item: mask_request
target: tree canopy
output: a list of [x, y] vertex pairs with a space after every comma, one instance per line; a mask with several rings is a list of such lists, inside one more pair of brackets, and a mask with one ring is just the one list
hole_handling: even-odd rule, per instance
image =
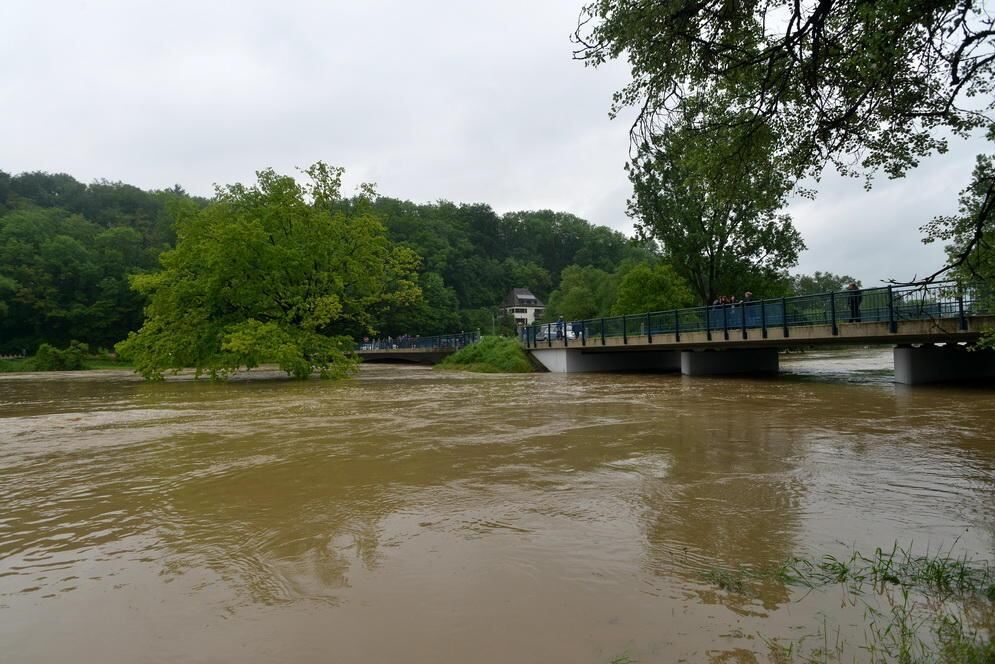
[[[804, 177], [818, 178], [828, 164], [847, 175], [865, 174], [867, 187], [879, 171], [900, 178], [924, 158], [946, 150], [950, 136], [964, 137], [989, 123], [995, 104], [995, 15], [985, 1], [857, 0], [768, 0], [731, 3], [720, 0], [685, 1], [595, 0], [583, 8], [575, 35], [575, 57], [593, 66], [624, 56], [632, 70], [632, 81], [615, 95], [612, 114], [626, 107], [637, 108], [637, 118], [630, 130], [636, 175], [653, 172], [662, 179], [661, 155], [674, 151], [676, 134], [713, 147], [700, 153], [703, 162], [751, 167], [794, 191]], [[745, 201], [765, 202], [756, 189], [739, 193]], [[722, 205], [706, 198], [702, 207], [722, 213]], [[636, 179], [639, 213], [650, 210], [638, 199], [641, 177]], [[981, 221], [975, 216], [974, 236], [984, 235]], [[758, 159], [754, 147], [766, 143], [766, 156]], [[658, 232], [661, 224], [648, 222]]]
[[318, 163], [305, 171], [309, 181], [301, 186], [294, 178], [266, 170], [257, 173], [258, 183], [250, 187], [239, 184], [218, 188], [215, 199], [205, 208], [177, 220], [177, 246], [161, 255], [162, 271], [134, 277], [134, 286], [149, 299], [144, 326], [117, 346], [120, 352], [134, 361], [137, 370], [149, 378], [160, 378], [163, 371], [193, 367], [212, 376], [224, 376], [242, 367], [251, 368], [265, 361], [275, 361], [286, 373], [302, 378], [317, 372], [323, 377], [346, 375], [356, 367], [351, 335], [372, 331], [377, 318], [391, 309], [409, 306], [421, 296], [415, 280], [418, 257], [409, 249], [393, 244], [371, 207], [358, 200], [350, 211], [339, 210], [342, 170]]
[[637, 231], [660, 242], [665, 258], [688, 284], [702, 304], [710, 303], [719, 295], [752, 291], [759, 296], [774, 295], [770, 285], [779, 281], [784, 271], [795, 265], [804, 243], [789, 216], [779, 213], [791, 183], [770, 165], [770, 146], [775, 138], [758, 131], [749, 143], [737, 144], [724, 134], [713, 136], [701, 134], [688, 127], [668, 128], [659, 147], [645, 149], [630, 165], [630, 176], [634, 190], [629, 210], [636, 219]]
[[815, 271], [812, 275], [797, 274], [792, 277], [791, 284], [793, 295], [811, 295], [842, 291], [852, 282], [861, 288], [861, 281], [848, 275], [839, 275], [828, 272]]
[[576, 320], [589, 319], [609, 315], [616, 298], [618, 276], [595, 267], [588, 266], [570, 265], [563, 270], [559, 288], [549, 296], [546, 311], [546, 319], [562, 317], [568, 320]]
[[[987, 124], [984, 113], [994, 108], [992, 75], [995, 64], [995, 18], [985, 2], [900, 0], [865, 2], [858, 0], [771, 0], [731, 3], [720, 0], [685, 1], [595, 0], [584, 7], [575, 35], [576, 57], [596, 66], [612, 58], [625, 57], [631, 66], [633, 80], [615, 96], [614, 113], [628, 105], [639, 109], [633, 131], [637, 143], [653, 143], [664, 127], [692, 123], [699, 131], [710, 132], [732, 129], [743, 142], [762, 128], [779, 138], [774, 148], [780, 169], [792, 175], [817, 174], [827, 162], [846, 172], [883, 170], [892, 177], [902, 175], [924, 157], [947, 147], [942, 130], [960, 135]], [[698, 115], [702, 105], [727, 111], [724, 121], [715, 124], [715, 114]]]
[[[995, 154], [979, 154], [977, 158], [970, 183], [960, 192], [958, 213], [953, 215], [941, 215], [923, 227], [926, 233], [925, 243], [940, 241], [947, 242], [946, 248], [954, 276], [966, 280], [981, 280], [995, 284]], [[988, 140], [995, 145], [995, 125], [989, 128]]]
[[181, 189], [147, 192], [128, 185], [104, 181], [87, 186], [64, 174], [28, 173], [13, 176], [0, 172], [0, 353], [32, 352], [42, 341], [64, 347], [74, 338], [105, 349], [140, 325], [143, 299], [129, 287], [128, 275], [156, 268], [158, 254], [173, 241], [173, 209], [187, 205], [198, 207], [204, 201], [187, 196]]
[[694, 303], [694, 298], [686, 283], [669, 264], [661, 262], [654, 265], [640, 264], [625, 272], [618, 284], [615, 301], [611, 309], [612, 316], [633, 313], [659, 311], [689, 307]]

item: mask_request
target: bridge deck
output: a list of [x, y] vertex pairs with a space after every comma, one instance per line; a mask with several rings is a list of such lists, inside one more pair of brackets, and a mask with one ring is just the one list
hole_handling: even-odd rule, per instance
[[826, 344], [906, 344], [975, 341], [984, 329], [995, 329], [995, 316], [965, 317], [966, 329], [961, 329], [957, 319], [897, 321], [893, 333], [888, 322], [837, 323], [835, 332], [831, 324], [786, 328], [767, 328], [765, 337], [763, 328], [755, 328], [739, 329], [686, 332], [655, 332], [651, 334], [628, 334], [621, 336], [580, 335], [572, 339], [544, 339], [528, 345], [530, 349], [554, 348], [583, 349], [589, 351], [605, 350], [615, 352], [626, 350], [637, 351], [643, 349], [666, 350], [684, 350], [708, 348], [785, 347]]
[[529, 349], [553, 348], [624, 349], [674, 349], [752, 347], [783, 347], [804, 344], [894, 344], [969, 341], [976, 339], [985, 328], [995, 327], [995, 294], [989, 286], [944, 282], [927, 285], [892, 286], [879, 288], [635, 314], [587, 320], [538, 324], [523, 329], [521, 341]]

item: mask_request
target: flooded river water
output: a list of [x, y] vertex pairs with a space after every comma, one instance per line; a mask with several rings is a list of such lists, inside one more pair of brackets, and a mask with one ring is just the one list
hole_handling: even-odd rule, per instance
[[716, 583], [717, 570], [766, 569], [792, 557], [810, 558], [892, 546], [945, 547], [978, 559], [995, 559], [995, 391], [949, 387], [904, 388], [890, 383], [890, 351], [866, 350], [787, 356], [777, 379], [686, 378], [676, 375], [483, 375], [440, 372], [417, 366], [369, 365], [355, 379], [339, 382], [250, 379], [218, 384], [180, 380], [148, 385], [124, 372], [0, 375], [0, 662], [580, 662], [767, 661], [770, 639], [800, 639], [835, 620], [846, 634], [860, 635], [861, 608], [842, 609], [838, 592], [808, 592], [770, 580], [738, 588]]

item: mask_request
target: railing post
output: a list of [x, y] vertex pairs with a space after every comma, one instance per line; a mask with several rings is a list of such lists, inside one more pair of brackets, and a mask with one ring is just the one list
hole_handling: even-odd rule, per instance
[[889, 330], [892, 334], [897, 332], [897, 323], [895, 319], [894, 300], [893, 288], [890, 284], [887, 288], [888, 292], [888, 301], [889, 323]]
[[837, 322], [835, 300], [835, 292], [830, 292], [830, 310], [832, 322], [831, 324], [832, 330], [832, 335], [837, 336], [839, 333]]
[[727, 340], [729, 339], [728, 328], [728, 311], [729, 305], [722, 305], [723, 321], [723, 327], [724, 339]]
[[652, 344], [651, 314], [649, 313], [646, 314], [647, 336], [647, 343]]
[[564, 320], [562, 332], [563, 336], [563, 343], [564, 347], [568, 347], [568, 340], [569, 330], [565, 321]]
[[711, 311], [713, 310], [706, 305], [705, 310], [705, 317], [706, 337], [708, 341], [712, 341], [711, 326]]
[[600, 320], [601, 342], [603, 347], [606, 343], [605, 322], [603, 317]]
[[964, 309], [963, 292], [958, 288], [957, 304], [958, 302], [959, 329], [962, 331], [967, 331], [967, 322]]
[[766, 315], [765, 300], [761, 300], [760, 303], [761, 312], [761, 316], [762, 338], [765, 339], [768, 337]]
[[786, 298], [782, 296], [781, 300], [782, 308], [782, 314], [783, 336], [785, 338], [789, 337], [788, 318], [787, 313], [786, 302]]
[[581, 338], [582, 346], [586, 346], [586, 333], [587, 321], [585, 320], [581, 322]]
[[627, 317], [623, 314], [622, 318], [623, 332], [623, 344], [627, 344], [628, 339], [627, 332]]
[[548, 347], [552, 348], [551, 323], [547, 323], [547, 343]]
[[675, 309], [674, 312], [675, 336], [675, 342], [680, 342], [680, 328], [679, 313], [679, 309]]
[[747, 326], [747, 319], [748, 303], [744, 301], [741, 305], [741, 317], [742, 339], [746, 340], [748, 339]]

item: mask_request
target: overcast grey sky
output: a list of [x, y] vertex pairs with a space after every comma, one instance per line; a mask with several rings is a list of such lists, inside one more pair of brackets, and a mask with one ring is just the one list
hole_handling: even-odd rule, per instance
[[[255, 170], [270, 166], [284, 173], [319, 160], [346, 167], [349, 186], [373, 180], [383, 194], [422, 202], [440, 199], [490, 203], [498, 212], [552, 207], [631, 234], [624, 206], [630, 190], [623, 168], [628, 152], [628, 122], [607, 119], [612, 93], [628, 80], [624, 62], [593, 70], [572, 60], [569, 38], [583, 0], [503, 0], [499, 2], [369, 0], [187, 1], [92, 0], [88, 1], [2, 0], [0, 10], [0, 169], [12, 172], [39, 170], [68, 173], [85, 182], [104, 177], [154, 189], [179, 184], [195, 194], [210, 195], [213, 183], [251, 182]], [[921, 245], [918, 228], [936, 214], [955, 211], [957, 192], [967, 183], [976, 153], [986, 148], [980, 137], [928, 162], [903, 181], [879, 180], [870, 194], [858, 182], [827, 175], [816, 201], [795, 201], [790, 210], [808, 245], [797, 271], [826, 270], [853, 274], [869, 285], [931, 271], [943, 263], [942, 247]]]

